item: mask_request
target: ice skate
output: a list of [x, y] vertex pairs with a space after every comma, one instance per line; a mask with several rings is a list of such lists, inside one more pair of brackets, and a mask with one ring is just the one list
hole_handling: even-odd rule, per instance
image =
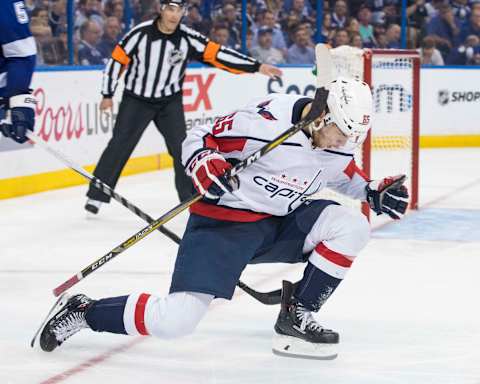
[[102, 204], [102, 202], [97, 200], [91, 199], [87, 199], [87, 201], [84, 207], [87, 212], [92, 215], [97, 215]]
[[273, 353], [279, 355], [309, 359], [335, 359], [337, 356], [337, 348], [339, 341], [339, 337], [338, 333], [328, 329], [323, 328], [313, 317], [311, 312], [305, 309], [302, 304], [292, 297], [292, 283], [284, 281], [282, 293], [282, 306], [274, 328], [275, 332], [272, 349]]
[[84, 328], [88, 328], [85, 318], [86, 311], [94, 301], [82, 294], [78, 294], [73, 296], [64, 295], [56, 303], [32, 341], [31, 345], [33, 347], [37, 334], [41, 331], [39, 342], [41, 349], [47, 352], [51, 352], [66, 340], [79, 331]]

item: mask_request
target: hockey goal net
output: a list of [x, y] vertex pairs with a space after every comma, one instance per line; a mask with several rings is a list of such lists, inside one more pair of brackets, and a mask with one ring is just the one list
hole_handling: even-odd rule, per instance
[[[418, 52], [411, 50], [364, 50], [347, 46], [343, 46], [331, 50], [335, 67], [336, 76], [340, 75], [362, 79], [372, 87], [373, 105], [372, 128], [362, 147], [358, 148], [355, 157], [358, 166], [372, 179], [401, 174], [407, 174], [407, 182], [410, 194], [409, 209], [416, 209], [418, 204], [419, 131], [419, 79], [420, 61]], [[350, 201], [346, 200], [342, 197], [335, 196], [342, 204], [355, 205]], [[368, 216], [369, 208], [365, 203], [361, 210]]]

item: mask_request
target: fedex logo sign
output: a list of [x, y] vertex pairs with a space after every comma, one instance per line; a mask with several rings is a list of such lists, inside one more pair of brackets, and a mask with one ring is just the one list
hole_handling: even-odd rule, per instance
[[207, 75], [196, 74], [186, 75], [184, 81], [183, 89], [184, 103], [184, 108], [185, 112], [193, 112], [198, 110], [202, 103], [205, 110], [211, 110], [212, 106], [209, 95], [209, 89], [216, 75], [212, 73]]

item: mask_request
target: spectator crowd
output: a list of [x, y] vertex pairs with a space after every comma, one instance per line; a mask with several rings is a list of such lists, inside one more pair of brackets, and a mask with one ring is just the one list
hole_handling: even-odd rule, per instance
[[[420, 50], [423, 64], [442, 65], [480, 65], [480, 0], [409, 0], [407, 10], [407, 48]], [[247, 0], [247, 24], [246, 53], [265, 63], [276, 64], [314, 64], [314, 42], [316, 34], [316, 18], [317, 0]], [[324, 0], [323, 5], [323, 20], [320, 33], [322, 41], [334, 46], [349, 45], [361, 48], [397, 49], [401, 47], [401, 0]], [[156, 17], [159, 5], [159, 0], [74, 0], [74, 63], [80, 65], [100, 65], [106, 63], [116, 43], [127, 29], [136, 24]], [[39, 65], [63, 65], [68, 63], [67, 22], [67, 0], [25, 0], [31, 20], [31, 29], [37, 43]], [[182, 22], [219, 43], [232, 48], [241, 49], [241, 1], [229, 0], [188, 0], [188, 12]], [[129, 25], [125, 25], [126, 15], [125, 1], [129, 2]]]

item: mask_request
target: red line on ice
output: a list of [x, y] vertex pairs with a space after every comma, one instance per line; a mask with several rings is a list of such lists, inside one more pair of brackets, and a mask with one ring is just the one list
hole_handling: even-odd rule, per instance
[[114, 355], [124, 352], [142, 341], [148, 339], [144, 337], [136, 337], [135, 339], [130, 341], [130, 342], [111, 349], [104, 353], [90, 359], [80, 364], [61, 373], [51, 377], [40, 383], [41, 384], [54, 384], [59, 383], [69, 378], [74, 375], [82, 372], [107, 360]]

